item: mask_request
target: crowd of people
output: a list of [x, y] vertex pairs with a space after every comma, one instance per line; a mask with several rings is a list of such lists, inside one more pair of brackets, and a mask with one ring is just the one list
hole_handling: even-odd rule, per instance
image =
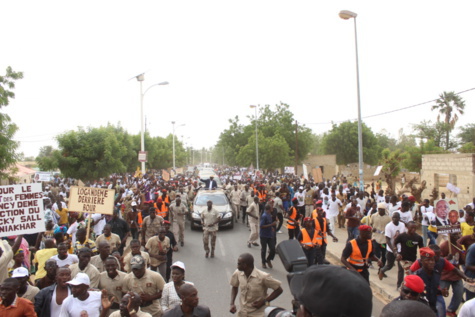
[[[357, 180], [352, 184], [344, 175], [318, 182], [309, 177], [288, 175], [247, 173], [235, 168], [216, 168], [210, 179], [200, 179], [198, 172], [178, 176], [165, 180], [158, 172], [141, 175], [117, 175], [85, 184], [84, 186], [115, 189], [113, 215], [79, 213], [68, 210], [69, 187], [77, 183], [72, 179], [56, 177], [51, 183], [43, 183], [46, 232], [6, 237], [0, 247], [0, 316], [210, 316], [213, 308], [199, 305], [198, 291], [192, 282], [185, 280], [186, 267], [183, 262], [173, 260], [173, 253], [185, 245], [185, 223], [191, 209], [193, 200], [199, 190], [221, 190], [225, 192], [233, 210], [233, 219], [248, 226], [250, 231], [247, 248], [260, 247], [262, 269], [272, 268], [276, 252], [277, 235], [287, 231], [288, 240], [297, 240], [307, 260], [306, 281], [300, 288], [311, 290], [298, 297], [301, 305], [297, 316], [338, 316], [335, 309], [345, 310], [345, 316], [371, 316], [371, 295], [369, 285], [369, 268], [378, 265], [378, 279], [384, 280], [387, 272], [397, 265], [397, 288], [401, 295], [382, 312], [389, 317], [394, 312], [408, 311], [415, 312], [427, 308], [438, 316], [466, 316], [471, 316], [471, 307], [475, 306], [475, 266], [474, 201], [454, 215], [445, 202], [445, 194], [431, 199], [436, 201], [435, 209], [428, 198], [418, 203], [412, 195], [386, 196], [379, 181], [370, 184], [363, 190], [359, 190]], [[243, 316], [264, 316], [265, 307], [283, 292], [280, 281], [255, 266], [253, 255], [244, 252], [238, 259], [237, 269], [230, 278], [231, 292], [230, 312]], [[209, 200], [207, 208], [201, 213], [205, 258], [214, 257], [220, 215]], [[362, 297], [358, 302], [370, 301], [363, 312], [350, 312], [345, 304], [350, 298], [340, 296], [340, 305], [329, 307], [335, 300], [317, 301], [317, 297], [331, 294], [319, 283], [328, 277], [329, 270], [336, 293], [346, 291]], [[341, 267], [329, 266], [326, 257], [329, 239], [337, 243], [336, 228], [347, 231], [346, 245], [341, 255]], [[437, 226], [460, 226], [460, 233], [437, 234]], [[355, 281], [358, 286], [348, 291], [348, 282], [341, 283], [342, 278]], [[450, 304], [446, 307], [444, 297], [451, 296]], [[235, 306], [235, 300], [239, 294], [239, 305]], [[314, 301], [307, 294], [314, 294]]]

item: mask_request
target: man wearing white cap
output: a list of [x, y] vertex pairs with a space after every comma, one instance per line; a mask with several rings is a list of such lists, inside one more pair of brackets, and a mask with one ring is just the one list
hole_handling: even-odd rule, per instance
[[78, 273], [75, 278], [67, 283], [71, 286], [72, 295], [69, 295], [63, 302], [61, 310], [60, 317], [80, 317], [84, 316], [93, 317], [99, 317], [101, 308], [101, 293], [96, 291], [88, 291], [90, 283], [90, 280], [87, 274], [83, 273]]
[[16, 278], [19, 282], [20, 283], [20, 287], [17, 293], [18, 296], [29, 300], [34, 304], [35, 302], [35, 297], [38, 292], [39, 292], [39, 288], [35, 287], [36, 286], [29, 285], [28, 281], [29, 279], [29, 274], [28, 270], [24, 267], [19, 267], [15, 269], [14, 269], [12, 274], [12, 278]]

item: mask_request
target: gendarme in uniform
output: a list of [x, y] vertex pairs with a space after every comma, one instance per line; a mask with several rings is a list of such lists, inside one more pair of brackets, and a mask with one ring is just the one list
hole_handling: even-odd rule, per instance
[[[141, 294], [146, 294], [153, 295], [163, 290], [165, 283], [164, 279], [159, 273], [146, 269], [145, 272], [141, 278], [137, 278], [133, 272], [128, 274], [124, 279], [124, 292], [132, 291]], [[141, 309], [144, 312], [150, 313], [154, 317], [162, 317], [162, 312], [160, 299], [156, 299], [148, 302], [142, 302]], [[141, 256], [135, 255], [137, 256], [132, 257], [130, 265], [132, 269], [143, 269], [145, 266], [145, 262]]]

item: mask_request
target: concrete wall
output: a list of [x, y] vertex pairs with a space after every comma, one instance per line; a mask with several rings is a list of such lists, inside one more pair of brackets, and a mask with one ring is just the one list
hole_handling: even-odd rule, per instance
[[[422, 198], [428, 198], [434, 187], [438, 188], [439, 192], [445, 192], [448, 197], [457, 197], [459, 202], [459, 207], [462, 207], [471, 202], [474, 196], [475, 176], [475, 154], [433, 154], [429, 155], [423, 155], [422, 162], [421, 179], [427, 181], [427, 188], [422, 194]], [[461, 190], [459, 194], [455, 195], [445, 188], [448, 181]]]
[[[340, 174], [341, 174], [347, 177], [348, 182], [352, 184], [354, 180], [354, 177], [359, 177], [359, 170], [358, 163], [351, 163], [347, 165], [339, 165], [338, 167]], [[377, 181], [380, 176], [384, 182], [384, 178], [382, 174], [378, 176], [373, 176], [377, 167], [378, 166], [373, 166], [365, 164], [363, 164], [363, 172], [364, 180], [365, 184], [369, 184], [373, 181], [371, 180]]]
[[[308, 173], [311, 173], [312, 169], [316, 167], [323, 167], [323, 177], [326, 179], [331, 179], [337, 172], [336, 155], [310, 155], [304, 162], [305, 166], [306, 164]], [[297, 175], [302, 175], [302, 164], [297, 169]]]

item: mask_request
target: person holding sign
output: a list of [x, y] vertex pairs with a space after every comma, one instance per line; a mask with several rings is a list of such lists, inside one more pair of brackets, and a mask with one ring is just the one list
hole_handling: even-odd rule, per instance
[[8, 271], [7, 269], [9, 264], [12, 259], [13, 261], [13, 255], [18, 251], [23, 238], [23, 236], [22, 235], [18, 235], [12, 247], [6, 241], [2, 241], [3, 245], [0, 249], [0, 285], [8, 276]]

